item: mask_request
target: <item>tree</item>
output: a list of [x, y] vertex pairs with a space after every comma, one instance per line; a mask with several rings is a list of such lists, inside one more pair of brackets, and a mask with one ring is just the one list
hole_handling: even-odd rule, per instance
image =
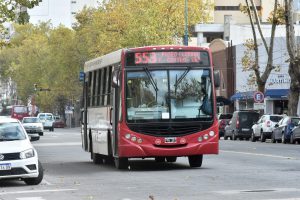
[[290, 88], [288, 107], [288, 115], [295, 116], [297, 115], [297, 110], [299, 98], [300, 86], [300, 52], [298, 48], [297, 47], [293, 22], [292, 15], [294, 1], [292, 0], [285, 0], [285, 11], [286, 33], [286, 38], [287, 48], [289, 56], [289, 69], [288, 71], [291, 79]]
[[[253, 40], [248, 40], [246, 43], [247, 51], [248, 51], [242, 60], [242, 65], [243, 63], [244, 70], [252, 70], [255, 75], [255, 79], [258, 89], [258, 91], [265, 92], [265, 86], [268, 78], [271, 72], [275, 68], [273, 65], [273, 53], [274, 41], [276, 26], [282, 23], [280, 19], [280, 14], [282, 9], [278, 9], [279, 5], [277, 0], [274, 1], [274, 8], [269, 18], [269, 22], [272, 24], [270, 40], [270, 44], [268, 45], [264, 36], [261, 29], [260, 20], [257, 11], [256, 6], [253, 0], [245, 0], [247, 6], [241, 7], [242, 12], [246, 13], [249, 17], [251, 25], [253, 36]], [[264, 71], [261, 71], [259, 63], [258, 41], [257, 36], [255, 24], [257, 28], [261, 38], [266, 52], [268, 57], [268, 60]], [[255, 61], [250, 60], [253, 58], [249, 55], [249, 51], [255, 51]]]
[[[0, 0], [0, 32], [1, 36], [6, 34], [6, 30], [4, 28], [3, 24], [6, 22], [10, 22], [14, 21], [18, 23], [23, 24], [27, 23], [29, 20], [29, 16], [26, 10], [22, 10], [22, 8], [33, 8], [33, 7], [38, 5], [41, 0], [9, 0], [11, 1], [4, 0]], [[0, 36], [0, 47], [1, 47], [7, 44], [6, 43]]]
[[[181, 40], [184, 34], [184, 1], [162, 0], [138, 0], [140, 1], [111, 0], [102, 4], [98, 9], [85, 9], [77, 15], [78, 24], [75, 28], [80, 43], [88, 48], [88, 57], [93, 58], [107, 53], [120, 48], [151, 45], [174, 44]], [[195, 24], [201, 22], [207, 22], [211, 19], [208, 11], [213, 9], [213, 5], [210, 1], [194, 0], [189, 0], [188, 8], [189, 18], [189, 24]]]
[[[30, 24], [22, 25], [15, 25], [17, 34], [13, 37], [9, 48], [5, 48], [0, 51], [0, 63], [2, 63], [3, 73], [6, 77], [11, 77], [13, 81], [17, 84], [17, 88], [18, 96], [23, 102], [27, 102], [27, 98], [31, 95], [35, 95], [37, 105], [44, 111], [53, 112], [65, 108], [57, 108], [57, 105], [61, 105], [58, 101], [65, 99], [70, 100], [79, 95], [81, 90], [79, 80], [78, 81], [80, 65], [78, 63], [78, 59], [75, 42], [75, 32], [65, 27], [59, 27], [55, 29], [51, 28], [50, 24], [46, 23], [43, 23], [38, 26], [34, 26]], [[37, 90], [34, 92], [34, 84], [37, 84]], [[11, 53], [12, 53], [12, 56], [5, 57]]]

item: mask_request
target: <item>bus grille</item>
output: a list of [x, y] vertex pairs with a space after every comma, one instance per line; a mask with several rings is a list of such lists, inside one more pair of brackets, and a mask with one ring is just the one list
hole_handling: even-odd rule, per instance
[[181, 123], [177, 124], [172, 124], [129, 124], [128, 127], [133, 131], [144, 134], [148, 135], [157, 136], [169, 137], [172, 136], [180, 136], [192, 134], [206, 129], [210, 127], [211, 124], [199, 124], [201, 123], [193, 124], [189, 124]]

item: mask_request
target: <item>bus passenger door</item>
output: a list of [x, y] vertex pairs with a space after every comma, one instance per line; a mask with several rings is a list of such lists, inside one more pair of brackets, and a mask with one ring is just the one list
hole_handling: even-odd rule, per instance
[[120, 77], [120, 71], [116, 69], [113, 71], [112, 84], [113, 90], [113, 94], [112, 113], [112, 117], [111, 119], [113, 135], [112, 141], [113, 151], [113, 155], [116, 156], [118, 155], [118, 124], [120, 116], [121, 102], [121, 89], [119, 77]]
[[87, 115], [88, 117], [87, 113], [88, 97], [88, 91], [87, 93], [88, 87], [88, 82], [84, 82], [84, 86], [83, 93], [84, 96], [83, 101], [83, 109], [84, 107], [82, 115], [83, 135], [82, 141], [83, 143], [83, 149], [86, 151], [88, 151], [88, 142], [89, 136], [88, 138], [87, 123]]

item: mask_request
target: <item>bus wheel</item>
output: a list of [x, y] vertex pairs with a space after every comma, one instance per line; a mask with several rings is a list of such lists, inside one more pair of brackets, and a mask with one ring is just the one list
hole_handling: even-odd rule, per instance
[[103, 157], [101, 155], [96, 153], [92, 153], [92, 157], [94, 165], [95, 164], [103, 164]]
[[117, 169], [128, 169], [129, 161], [128, 163], [128, 158], [120, 157], [122, 158], [118, 157], [116, 157], [114, 158], [115, 166]]
[[188, 156], [188, 160], [189, 160], [190, 167], [201, 167], [203, 158], [203, 155], [195, 155], [191, 156]]
[[155, 157], [155, 161], [158, 162], [165, 162], [165, 157]]
[[167, 162], [176, 162], [177, 158], [178, 157], [172, 156], [168, 157], [166, 157]]

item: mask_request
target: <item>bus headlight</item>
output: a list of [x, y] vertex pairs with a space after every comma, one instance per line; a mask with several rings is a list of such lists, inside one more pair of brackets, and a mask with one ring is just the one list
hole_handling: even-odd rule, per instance
[[130, 139], [131, 136], [128, 132], [125, 136], [126, 139]]
[[131, 139], [132, 142], [133, 140], [133, 142], [137, 141], [137, 139], [134, 135]]
[[215, 135], [214, 131], [210, 131], [209, 134], [209, 136], [213, 137]]
[[208, 134], [206, 134], [202, 137], [206, 140], [209, 138]]
[[204, 139], [200, 136], [199, 138], [198, 136], [198, 142], [202, 142], [203, 140]]

